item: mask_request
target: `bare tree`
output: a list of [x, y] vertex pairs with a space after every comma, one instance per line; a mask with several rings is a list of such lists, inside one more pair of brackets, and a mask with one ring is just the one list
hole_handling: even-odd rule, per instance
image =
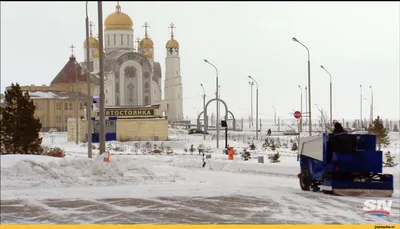
[[319, 119], [320, 124], [319, 128], [316, 126], [317, 131], [320, 132], [331, 132], [332, 130], [332, 125], [331, 125], [326, 111], [325, 111], [321, 108], [317, 108], [320, 113], [320, 117], [319, 115], [320, 121]]

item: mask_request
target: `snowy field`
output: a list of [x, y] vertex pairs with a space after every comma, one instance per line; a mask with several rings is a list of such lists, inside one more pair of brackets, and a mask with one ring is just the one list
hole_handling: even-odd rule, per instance
[[[270, 163], [267, 156], [273, 152], [261, 150], [262, 141], [254, 141], [257, 149], [251, 152], [252, 158], [248, 161], [241, 160], [240, 155], [235, 155], [234, 161], [229, 161], [220, 149], [216, 149], [215, 140], [203, 140], [203, 136], [190, 136], [181, 131], [171, 131], [173, 141], [164, 142], [164, 147], [171, 147], [175, 153], [171, 155], [149, 155], [135, 150], [135, 142], [113, 142], [105, 146], [119, 147], [119, 150], [111, 150], [111, 163], [104, 163], [101, 156], [97, 156], [97, 150], [93, 150], [94, 159], [88, 159], [85, 145], [65, 142], [66, 136], [61, 133], [44, 135], [44, 144], [63, 148], [67, 154], [65, 158], [27, 155], [1, 155], [1, 223], [21, 224], [48, 223], [89, 224], [93, 223], [106, 224], [236, 224], [355, 224], [365, 223], [370, 224], [400, 223], [400, 167], [385, 168], [384, 172], [393, 174], [395, 178], [395, 192], [392, 198], [385, 198], [393, 200], [390, 216], [384, 218], [362, 215], [365, 198], [332, 196], [319, 193], [301, 191], [296, 175], [300, 171], [295, 152], [283, 147], [277, 149], [280, 153], [280, 163]], [[201, 143], [212, 149], [211, 155], [204, 169], [202, 166], [202, 157], [196, 153], [185, 152], [183, 148], [189, 148], [192, 143], [196, 147]], [[230, 136], [229, 145], [233, 146], [239, 151], [248, 146], [247, 141], [253, 141], [241, 132]], [[391, 133], [391, 143], [389, 150], [399, 159], [398, 134]], [[293, 137], [279, 136], [282, 143]], [[264, 157], [264, 165], [256, 160], [259, 156]], [[221, 139], [220, 148], [224, 147], [225, 142]], [[161, 142], [151, 142], [159, 146]]]

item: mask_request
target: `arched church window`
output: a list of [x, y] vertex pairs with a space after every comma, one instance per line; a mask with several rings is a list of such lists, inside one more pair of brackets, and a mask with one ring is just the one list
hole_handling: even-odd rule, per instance
[[172, 54], [173, 53], [173, 49], [171, 48], [169, 48], [168, 52], [169, 50], [169, 54]]
[[147, 82], [145, 82], [144, 87], [145, 87], [145, 91], [148, 91], [149, 89], [149, 83]]
[[128, 34], [127, 37], [127, 45], [130, 45], [130, 39]]
[[116, 34], [114, 34], [114, 45], [116, 45]]
[[110, 37], [111, 36], [107, 35], [107, 41], [108, 47], [110, 44]]
[[123, 45], [123, 35], [121, 33], [121, 45]]

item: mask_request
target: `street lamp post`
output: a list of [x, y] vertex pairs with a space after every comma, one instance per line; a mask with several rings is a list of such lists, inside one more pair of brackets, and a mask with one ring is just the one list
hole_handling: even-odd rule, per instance
[[294, 36], [292, 39], [293, 41], [298, 43], [304, 47], [305, 48], [306, 48], [308, 55], [308, 107], [309, 125], [309, 135], [312, 136], [312, 123], [311, 106], [311, 84], [310, 67], [310, 53], [308, 48], [297, 39]]
[[302, 98], [303, 94], [302, 93], [302, 89], [300, 85], [298, 85], [298, 86], [300, 90], [301, 95], [301, 99], [300, 99], [301, 101], [300, 106], [301, 104], [300, 110], [301, 114], [300, 121], [300, 125], [299, 132], [302, 132], [302, 127], [303, 123], [302, 121], [303, 117], [302, 104]]
[[203, 97], [202, 95], [203, 99], [203, 140], [205, 140], [205, 119], [208, 117], [205, 117], [205, 112], [204, 114], [205, 110], [205, 100], [206, 96], [203, 84], [200, 84], [203, 90]]
[[332, 77], [330, 73], [331, 72], [329, 72], [325, 69], [323, 65], [319, 66], [328, 73], [330, 77], [330, 123], [331, 129], [333, 124], [332, 117]]
[[253, 88], [254, 82], [252, 81], [253, 82], [249, 82], [249, 84], [251, 88], [251, 115], [250, 120], [252, 127], [253, 125]]
[[274, 126], [276, 126], [276, 107], [274, 106], [271, 107], [274, 109]]
[[105, 104], [104, 83], [104, 60], [103, 39], [103, 22], [102, 1], [98, 1], [98, 22], [99, 44], [99, 62], [100, 72], [99, 71], [100, 78], [100, 93], [99, 97], [100, 103], [100, 146], [100, 153], [101, 154], [105, 152]]
[[87, 115], [87, 132], [88, 152], [88, 158], [92, 158], [92, 130], [91, 132], [92, 127], [91, 122], [92, 122], [91, 117], [91, 110], [92, 106], [91, 105], [93, 102], [91, 96], [90, 84], [91, 82], [90, 78], [89, 59], [90, 52], [89, 41], [89, 27], [88, 6], [88, 1], [86, 1], [86, 21], [85, 19], [86, 25], [86, 56], [87, 54], [86, 63], [86, 69], [88, 97], [86, 109]]
[[370, 118], [371, 120], [370, 121], [372, 125], [374, 119], [373, 112], [374, 107], [373, 109], [374, 103], [373, 105], [374, 101], [374, 96], [372, 86], [369, 86], [369, 87], [371, 90], [371, 101], [370, 114]]
[[216, 102], [217, 100], [216, 107], [216, 130], [217, 134], [216, 139], [217, 148], [219, 148], [219, 98], [218, 94], [219, 90], [218, 77], [218, 70], [216, 66], [211, 63], [206, 59], [204, 59], [204, 63], [205, 62], [209, 64], [215, 68], [216, 72]]
[[256, 84], [256, 140], [258, 140], [258, 132], [259, 128], [258, 123], [259, 119], [258, 121], [258, 83], [254, 78], [249, 75], [248, 77], [253, 80]]
[[306, 112], [305, 112], [307, 116], [306, 115], [306, 120], [308, 123], [308, 118], [307, 109], [308, 105], [307, 94], [308, 93], [307, 86], [305, 86], [305, 102]]
[[363, 128], [362, 112], [363, 101], [362, 90], [362, 85], [360, 85], [360, 127]]

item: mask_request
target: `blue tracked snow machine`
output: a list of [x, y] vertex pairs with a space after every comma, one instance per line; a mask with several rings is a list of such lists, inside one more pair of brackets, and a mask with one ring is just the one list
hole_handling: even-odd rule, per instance
[[344, 196], [392, 197], [393, 192], [393, 176], [390, 174], [382, 174], [383, 163], [382, 165], [383, 152], [376, 149], [376, 136], [368, 134], [341, 134], [337, 135], [329, 134], [323, 134], [318, 136], [311, 136], [300, 139], [299, 149], [301, 173], [297, 175], [300, 181], [301, 189], [305, 191], [311, 190]]

